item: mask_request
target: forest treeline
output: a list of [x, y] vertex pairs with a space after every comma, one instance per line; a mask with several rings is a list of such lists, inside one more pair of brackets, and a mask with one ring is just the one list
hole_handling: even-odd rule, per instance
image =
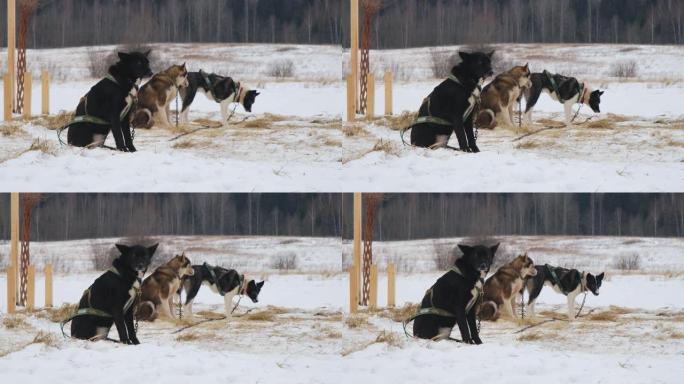
[[[680, 0], [382, 0], [382, 8], [376, 17], [371, 29], [371, 43], [374, 48], [400, 48], [459, 44], [518, 43], [616, 43], [639, 44], [684, 44], [684, 1]], [[346, 10], [343, 14], [345, 31], [344, 45], [348, 46], [347, 27], [350, 13]]]
[[[375, 240], [401, 240], [448, 237], [512, 235], [558, 235], [581, 236], [602, 235], [609, 236], [684, 237], [684, 194], [503, 194], [385, 194], [376, 214], [374, 236]], [[344, 220], [344, 239], [353, 238], [353, 224], [351, 220]], [[352, 197], [345, 195], [345, 215], [352, 215]]]
[[[30, 35], [27, 41], [28, 48], [50, 48], [76, 46], [116, 44], [132, 44], [156, 42], [192, 42], [213, 43], [217, 42], [258, 43], [339, 44], [341, 40], [341, 14], [344, 0], [111, 0], [40, 0], [40, 6], [29, 27]], [[0, 28], [1, 45], [6, 45], [6, 28]], [[0, 8], [0, 16], [3, 26], [6, 19], [6, 5]]]
[[[342, 225], [342, 194], [272, 194], [268, 193], [228, 194], [117, 194], [43, 194], [41, 204], [32, 212], [31, 239], [37, 241], [52, 241], [93, 238], [166, 235], [247, 235], [340, 237]], [[0, 194], [0, 239], [8, 239], [10, 235], [10, 194]]]

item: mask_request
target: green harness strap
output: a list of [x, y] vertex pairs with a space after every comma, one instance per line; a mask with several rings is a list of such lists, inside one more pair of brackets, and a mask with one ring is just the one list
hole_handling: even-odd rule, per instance
[[[554, 92], [557, 96], [560, 103], [564, 104], [568, 100], [564, 100], [561, 96], [558, 86], [552, 74], [545, 69], [543, 72], [550, 82], [553, 88]], [[578, 102], [583, 105], [582, 99], [584, 91], [584, 83], [578, 82]]]
[[545, 267], [551, 276], [554, 282], [565, 296], [569, 295], [568, 294], [568, 293], [564, 288], [561, 283], [559, 278], [556, 273], [554, 269], [547, 264], [545, 264]]

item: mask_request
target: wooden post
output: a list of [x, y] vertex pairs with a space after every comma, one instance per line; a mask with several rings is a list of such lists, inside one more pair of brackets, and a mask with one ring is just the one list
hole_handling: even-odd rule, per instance
[[359, 112], [359, 90], [359, 39], [358, 35], [359, 27], [359, 0], [351, 0], [350, 29], [350, 35], [351, 39], [350, 46], [350, 55], [351, 73], [354, 85], [353, 89], [354, 95], [354, 108], [355, 112]]
[[[10, 265], [14, 267], [14, 280], [16, 285], [16, 283], [19, 271], [18, 247], [19, 231], [19, 193], [13, 192], [11, 195], [11, 232], [10, 255]], [[15, 303], [19, 301], [18, 292], [15, 284]]]
[[391, 116], [393, 113], [393, 96], [392, 89], [393, 83], [392, 73], [386, 70], [384, 77], [385, 104], [385, 116]]
[[366, 116], [368, 120], [372, 120], [376, 114], [374, 109], [375, 105], [375, 76], [372, 74], [368, 74], [368, 83], [367, 106], [367, 114]]
[[32, 104], [32, 75], [29, 71], [24, 74], [24, 87], [23, 110], [23, 115], [24, 119], [30, 119], [32, 114], [31, 108]]
[[30, 264], [28, 268], [27, 279], [27, 303], [26, 308], [29, 312], [35, 309], [35, 266]]
[[7, 271], [7, 313], [14, 313], [16, 310], [16, 267], [11, 264]]
[[42, 71], [41, 78], [41, 95], [42, 93], [41, 102], [41, 115], [49, 115], [49, 75], [47, 71]]
[[[357, 269], [357, 280], [361, 277], [359, 275], [361, 267], [361, 240], [362, 234], [361, 230], [362, 208], [362, 198], [361, 193], [354, 193], [354, 204], [353, 227], [354, 236], [353, 243], [353, 264]], [[357, 300], [361, 298], [358, 297], [358, 290], [357, 293]]]
[[15, 103], [14, 98], [16, 93], [15, 90], [16, 66], [16, 0], [7, 0], [7, 58], [8, 72], [10, 79], [10, 89], [11, 97], [10, 103], [13, 111]]
[[396, 303], [395, 299], [396, 293], [395, 277], [396, 271], [395, 265], [393, 263], [389, 263], [387, 267], [388, 290], [387, 299], [387, 307], [395, 307]]
[[372, 310], [377, 308], [378, 290], [378, 270], [377, 265], [373, 264], [370, 270], [370, 280], [369, 303], [369, 308]]
[[10, 73], [6, 73], [3, 77], [3, 90], [4, 88], [3, 97], [3, 117], [4, 121], [11, 121], [13, 109], [12, 108], [12, 99], [13, 101], [12, 92], [12, 81]]
[[358, 312], [358, 275], [356, 266], [352, 265], [349, 269], [349, 312], [352, 314]]
[[347, 76], [347, 121], [350, 122], [354, 121], [356, 116], [355, 103], [355, 87], [353, 77], [351, 74]]
[[45, 277], [45, 307], [53, 307], [53, 268], [51, 264], [47, 264], [44, 271]]

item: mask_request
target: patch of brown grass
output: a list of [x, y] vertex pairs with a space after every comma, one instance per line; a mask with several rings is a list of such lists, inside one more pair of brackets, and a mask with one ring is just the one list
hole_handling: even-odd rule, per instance
[[527, 140], [529, 141], [524, 141], [520, 142], [514, 146], [517, 149], [533, 149], [542, 147], [547, 145], [545, 145], [537, 141], [531, 140]]
[[323, 144], [327, 146], [337, 147], [341, 147], [342, 146], [342, 142], [338, 140], [328, 138], [324, 140]]
[[203, 338], [203, 335], [200, 334], [195, 332], [189, 332], [178, 335], [175, 339], [176, 341], [181, 342], [186, 342], [195, 341]]
[[24, 153], [32, 151], [39, 151], [43, 153], [52, 155], [56, 154], [56, 149], [53, 144], [46, 140], [35, 139], [27, 150], [24, 151]]
[[43, 344], [47, 346], [54, 347], [59, 346], [59, 339], [54, 335], [50, 333], [42, 331], [39, 331], [34, 338], [31, 344]]
[[224, 315], [225, 314], [212, 311], [204, 310], [202, 311], [195, 313], [195, 315], [205, 317], [212, 318], [216, 318], [224, 316]]
[[30, 326], [26, 321], [24, 317], [20, 317], [20, 316], [15, 315], [13, 316], [8, 316], [3, 319], [3, 326], [8, 329], [23, 329], [30, 328]]
[[173, 144], [171, 148], [178, 149], [185, 149], [194, 148], [198, 146], [198, 143], [194, 141], [190, 140], [185, 140], [183, 141], [179, 141]]
[[601, 120], [590, 121], [586, 126], [587, 128], [598, 129], [610, 129], [614, 128], [614, 122], [613, 122], [608, 119], [599, 119]]
[[613, 322], [617, 321], [618, 315], [618, 314], [611, 311], [602, 311], [604, 312], [593, 313], [586, 317], [588, 320], [597, 321], [604, 321]]
[[0, 135], [5, 136], [13, 136], [19, 132], [20, 130], [18, 125], [8, 124], [0, 124]]
[[257, 312], [251, 312], [242, 317], [246, 320], [251, 321], [259, 321], [270, 322], [275, 321], [276, 317], [279, 314], [278, 311], [268, 309]]
[[417, 114], [409, 112], [404, 112], [397, 116], [385, 116], [386, 125], [391, 129], [395, 131], [400, 131], [405, 128], [412, 123], [415, 118]]
[[543, 335], [537, 332], [531, 332], [527, 333], [524, 333], [518, 336], [517, 339], [519, 341], [538, 341], [542, 339], [543, 339]]
[[400, 307], [396, 307], [388, 308], [378, 313], [379, 316], [391, 319], [393, 321], [398, 322], [402, 322], [414, 314], [419, 310], [420, 306], [421, 305], [417, 304], [408, 303]]
[[42, 116], [36, 119], [37, 123], [51, 130], [56, 130], [61, 128], [71, 121], [74, 117], [74, 112], [62, 112], [56, 115], [50, 115]]
[[57, 308], [46, 308], [35, 313], [36, 317], [49, 320], [54, 323], [58, 323], [64, 320], [74, 313], [79, 306], [76, 304], [64, 304]]
[[389, 346], [400, 347], [403, 345], [403, 341], [396, 333], [388, 332], [383, 330], [379, 333], [374, 342], [375, 343], [385, 343], [389, 345]]
[[352, 328], [362, 328], [370, 326], [370, 324], [368, 321], [367, 317], [358, 314], [356, 315], [352, 315], [346, 318], [344, 322], [347, 327]]
[[398, 155], [399, 153], [399, 149], [396, 144], [390, 141], [386, 141], [381, 139], [375, 143], [371, 151], [369, 152], [375, 152], [377, 151], [384, 152], [387, 154], [394, 155]]
[[242, 125], [247, 128], [270, 128], [275, 123], [287, 120], [287, 118], [283, 116], [267, 113], [262, 116], [255, 119], [244, 121]]
[[342, 128], [343, 134], [348, 137], [357, 136], [367, 136], [369, 133], [365, 130], [363, 126], [361, 125], [353, 124], [355, 125], [347, 125]]

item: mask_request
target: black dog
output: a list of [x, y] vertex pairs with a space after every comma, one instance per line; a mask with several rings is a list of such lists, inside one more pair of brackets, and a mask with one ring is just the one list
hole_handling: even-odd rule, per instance
[[523, 93], [526, 101], [525, 118], [526, 122], [531, 123], [532, 118], [531, 116], [532, 110], [536, 104], [542, 92], [546, 92], [555, 100], [564, 105], [565, 119], [566, 125], [571, 125], [572, 113], [572, 107], [576, 104], [587, 104], [596, 113], [600, 113], [600, 107], [601, 97], [605, 92], [598, 90], [592, 90], [588, 84], [579, 82], [576, 78], [550, 73], [546, 71], [542, 73], [533, 73], [530, 75], [531, 87], [526, 89]]
[[489, 271], [499, 244], [489, 247], [481, 245], [475, 246], [468, 246], [459, 244], [458, 246], [463, 253], [455, 262], [455, 266], [441, 277], [437, 281], [426, 293], [421, 303], [421, 309], [436, 308], [440, 311], [445, 311], [446, 316], [428, 313], [415, 318], [413, 329], [413, 336], [426, 339], [440, 340], [449, 338], [454, 325], [458, 324], [463, 342], [471, 344], [481, 344], [482, 342], [479, 336], [476, 323], [475, 305], [480, 295], [483, 280]]
[[569, 269], [558, 267], [554, 267], [547, 264], [542, 266], [536, 265], [537, 274], [533, 277], [527, 279], [521, 292], [527, 289], [528, 293], [528, 313], [534, 318], [534, 304], [545, 284], [551, 285], [556, 292], [561, 293], [567, 297], [568, 313], [569, 321], [575, 318], [574, 308], [576, 295], [590, 290], [597, 297], [605, 274], [593, 275], [591, 273], [581, 272], [575, 269]]
[[183, 312], [191, 316], [192, 314], [192, 304], [201, 286], [204, 284], [208, 285], [212, 291], [224, 297], [224, 308], [227, 316], [230, 317], [232, 310], [232, 300], [235, 295], [247, 295], [254, 303], [258, 303], [258, 296], [265, 281], [257, 282], [242, 275], [235, 270], [211, 266], [206, 263], [202, 265], [193, 265], [194, 274], [185, 276], [178, 292], [179, 296], [183, 290], [187, 293]]
[[[419, 147], [438, 148], [445, 148], [453, 131], [456, 135], [460, 150], [468, 152], [479, 152], [473, 129], [473, 112], [479, 99], [481, 85], [486, 77], [493, 75], [491, 60], [494, 51], [487, 54], [479, 52], [473, 53], [459, 52], [462, 62], [452, 68], [450, 77], [439, 84], [423, 102], [419, 111], [417, 123], [412, 126], [411, 135], [411, 144]], [[419, 123], [421, 117], [433, 120]]]
[[75, 120], [68, 125], [67, 141], [71, 145], [81, 147], [90, 147], [103, 146], [110, 130], [114, 137], [117, 150], [128, 152], [135, 152], [130, 127], [130, 116], [134, 109], [134, 105], [137, 94], [137, 84], [144, 77], [152, 76], [148, 58], [150, 51], [144, 52], [118, 53], [120, 61], [109, 68], [108, 76], [98, 82], [80, 101], [77, 107]]
[[198, 91], [204, 93], [207, 98], [220, 104], [222, 117], [224, 122], [228, 119], [228, 107], [231, 102], [240, 103], [247, 112], [251, 112], [252, 107], [259, 92], [247, 89], [238, 82], [229, 77], [222, 76], [212, 73], [206, 73], [201, 70], [198, 72], [189, 72], [187, 76], [188, 86], [181, 88], [180, 93], [182, 99], [181, 120], [184, 123], [188, 121], [189, 106], [191, 105]]
[[112, 268], [99, 277], [95, 281], [84, 293], [79, 303], [79, 315], [73, 318], [71, 326], [71, 336], [79, 339], [94, 340], [106, 339], [112, 324], [116, 326], [121, 343], [128, 344], [141, 344], [137, 338], [133, 320], [133, 314], [140, 288], [140, 282], [150, 264], [153, 255], [157, 248], [158, 243], [148, 248], [141, 246], [128, 246], [117, 244], [115, 245], [122, 254], [114, 260]]

